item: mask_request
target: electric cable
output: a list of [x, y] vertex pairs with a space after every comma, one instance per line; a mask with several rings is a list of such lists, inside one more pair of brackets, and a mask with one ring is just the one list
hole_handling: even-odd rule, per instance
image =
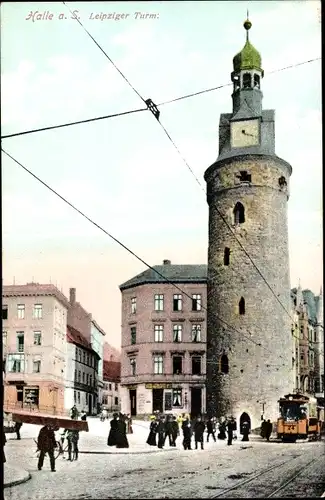
[[[272, 288], [251, 257], [230, 226], [225, 218], [216, 206], [216, 211], [229, 230], [233, 237], [237, 242], [256, 270], [269, 289], [290, 319], [294, 323], [293, 319]], [[68, 9], [75, 19], [96, 45], [116, 69], [126, 82], [141, 99], [144, 103], [148, 105], [148, 100], [146, 101], [130, 82], [99, 44], [83, 25], [77, 16], [76, 17], [63, 0], [63, 3]], [[175, 149], [197, 182], [205, 193], [205, 190], [192, 169], [191, 168], [188, 163], [182, 155], [179, 149], [164, 126], [159, 119], [159, 110], [157, 115], [155, 115], [158, 122], [162, 128]], [[281, 71], [290, 67], [294, 67], [294, 64], [278, 70], [273, 71]], [[310, 60], [303, 63], [298, 63], [297, 65], [305, 64], [314, 60]], [[202, 93], [210, 90], [208, 89], [200, 92]]]
[[[191, 296], [174, 282], [165, 277], [164, 275], [148, 264], [148, 263], [122, 242], [89, 217], [83, 212], [39, 177], [1, 147], [3, 153], [34, 178], [78, 213], [101, 231], [111, 238], [114, 241], [147, 267], [153, 271], [165, 281], [173, 286], [183, 294], [192, 300]], [[213, 315], [216, 319], [241, 336], [245, 338], [257, 346], [261, 347], [272, 354], [272, 351], [242, 332], [214, 313]], [[281, 354], [279, 357], [286, 361], [288, 361]], [[202, 305], [201, 309], [207, 311], [206, 307]]]

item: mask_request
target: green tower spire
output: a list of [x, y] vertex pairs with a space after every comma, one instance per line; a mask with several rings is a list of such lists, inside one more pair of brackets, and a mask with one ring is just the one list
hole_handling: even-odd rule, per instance
[[234, 72], [238, 73], [243, 70], [251, 70], [255, 69], [259, 71], [263, 72], [261, 65], [262, 65], [262, 61], [261, 56], [259, 53], [249, 41], [249, 31], [252, 25], [248, 17], [248, 10], [247, 12], [247, 18], [243, 25], [246, 31], [246, 41], [245, 45], [241, 51], [233, 58], [233, 62]]

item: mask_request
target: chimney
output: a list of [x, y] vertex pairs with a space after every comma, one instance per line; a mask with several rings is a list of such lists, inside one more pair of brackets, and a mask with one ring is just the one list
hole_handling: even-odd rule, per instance
[[163, 265], [171, 265], [171, 261], [169, 260], [163, 260]]
[[76, 300], [76, 288], [70, 288], [70, 304], [73, 305], [75, 304]]

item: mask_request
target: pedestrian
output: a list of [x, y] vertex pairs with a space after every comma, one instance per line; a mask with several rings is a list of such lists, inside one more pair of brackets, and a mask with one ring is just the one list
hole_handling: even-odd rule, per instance
[[70, 418], [76, 420], [78, 420], [79, 413], [77, 408], [75, 404], [74, 404], [70, 411]]
[[127, 434], [127, 428], [124, 415], [120, 413], [117, 423], [116, 442], [117, 440], [116, 447], [119, 448], [129, 448], [129, 444], [128, 442], [126, 432]]
[[62, 454], [64, 450], [64, 442], [66, 435], [66, 429], [62, 428], [59, 431], [59, 437], [60, 435], [59, 441], [61, 449], [60, 450]]
[[158, 432], [158, 448], [163, 449], [165, 443], [166, 435], [166, 423], [164, 415], [163, 414], [160, 418], [159, 416], [157, 432]]
[[230, 419], [231, 420], [233, 431], [233, 439], [236, 440], [237, 440], [237, 425], [236, 421], [232, 415]]
[[158, 427], [158, 423], [156, 420], [155, 416], [151, 416], [150, 430], [148, 438], [146, 442], [148, 444], [151, 446], [157, 446], [156, 438]]
[[266, 435], [267, 422], [263, 419], [261, 426], [261, 432], [260, 434], [263, 439], [267, 436]]
[[228, 436], [227, 445], [232, 445], [233, 435], [233, 423], [230, 418], [227, 423], [227, 432]]
[[113, 414], [113, 418], [110, 422], [110, 431], [108, 436], [107, 445], [110, 446], [116, 446], [117, 444], [118, 438], [117, 440], [118, 426], [118, 414], [116, 413]]
[[209, 442], [209, 438], [211, 434], [215, 442], [216, 442], [215, 429], [215, 423], [213, 419], [214, 418], [209, 418], [207, 422], [207, 442]]
[[194, 425], [195, 448], [196, 449], [198, 449], [198, 443], [201, 443], [201, 448], [203, 451], [204, 447], [204, 435], [205, 425], [201, 418], [201, 416], [198, 416], [196, 421]]
[[172, 418], [171, 426], [172, 442], [172, 446], [175, 447], [176, 447], [176, 441], [179, 434], [179, 425], [177, 421], [177, 417], [174, 415]]
[[168, 415], [165, 423], [165, 427], [166, 439], [168, 436], [169, 442], [169, 446], [173, 446], [172, 428], [172, 420], [171, 415]]
[[192, 427], [191, 423], [188, 417], [186, 417], [182, 424], [183, 438], [183, 444], [184, 450], [191, 450]]
[[83, 410], [81, 414], [81, 420], [86, 421], [87, 419], [87, 414], [85, 410]]
[[7, 442], [6, 437], [4, 430], [2, 431], [3, 433], [3, 443], [2, 447], [3, 453], [3, 463], [7, 462], [6, 461], [6, 459], [4, 451], [4, 447], [6, 443]]
[[249, 441], [249, 431], [250, 431], [249, 427], [249, 423], [246, 421], [242, 423], [242, 434], [243, 436], [242, 441]]
[[126, 417], [127, 429], [127, 434], [133, 434], [132, 421], [131, 415], [129, 413]]
[[54, 432], [54, 428], [52, 424], [47, 424], [40, 430], [37, 443], [38, 445], [38, 449], [40, 452], [38, 463], [38, 470], [41, 470], [43, 466], [44, 460], [46, 453], [48, 454], [50, 461], [51, 471], [55, 473], [55, 465], [54, 450], [57, 446]]
[[227, 439], [226, 438], [226, 422], [224, 419], [219, 425], [219, 430], [218, 439], [223, 440]]
[[273, 427], [272, 422], [271, 424], [270, 420], [267, 420], [265, 428], [265, 436], [268, 442], [270, 439], [270, 437], [272, 433]]
[[16, 422], [15, 425], [15, 431], [17, 436], [17, 440], [20, 440], [21, 438], [20, 434], [20, 430], [23, 424], [20, 422]]
[[73, 451], [75, 461], [76, 460], [78, 460], [78, 451], [79, 453], [78, 447], [79, 435], [79, 431], [75, 430], [67, 430], [66, 437], [67, 437], [68, 447], [68, 460], [72, 462], [72, 458], [71, 455]]

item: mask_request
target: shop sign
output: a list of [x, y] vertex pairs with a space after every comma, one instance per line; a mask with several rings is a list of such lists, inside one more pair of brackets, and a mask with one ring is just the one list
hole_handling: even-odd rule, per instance
[[170, 389], [172, 388], [172, 384], [164, 383], [147, 383], [146, 385], [145, 383], [145, 388], [148, 389]]

